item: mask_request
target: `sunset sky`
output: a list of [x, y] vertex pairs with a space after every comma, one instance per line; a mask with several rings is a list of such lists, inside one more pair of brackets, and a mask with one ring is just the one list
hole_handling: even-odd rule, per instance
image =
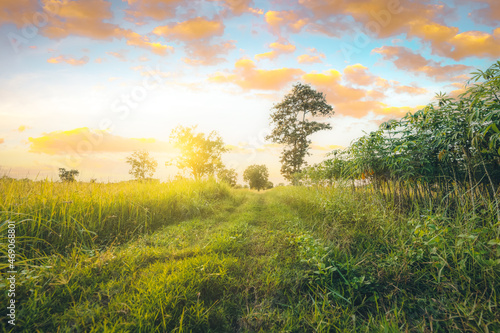
[[249, 164], [266, 164], [270, 169], [272, 182], [281, 182], [279, 159], [280, 147], [263, 139], [269, 131], [269, 114], [274, 103], [279, 102], [295, 82], [304, 82], [325, 93], [336, 114], [329, 121], [334, 130], [314, 134], [309, 163], [320, 162], [331, 149], [348, 146], [353, 139], [375, 129], [382, 121], [399, 117], [432, 101], [436, 92], [459, 93], [470, 72], [477, 68], [485, 69], [500, 57], [500, 0], [403, 1], [389, 0], [299, 0], [295, 1], [221, 0], [116, 0], [0, 0], [0, 173], [19, 178], [56, 178], [59, 167], [81, 170], [80, 180], [120, 181], [130, 179], [125, 158], [136, 149], [149, 150], [160, 163], [155, 177], [165, 180], [177, 173], [174, 167], [166, 167], [164, 163], [179, 153], [169, 144], [170, 131], [178, 125], [198, 125], [198, 130], [204, 132], [217, 131], [231, 150], [224, 157], [225, 164], [236, 169], [240, 176]]

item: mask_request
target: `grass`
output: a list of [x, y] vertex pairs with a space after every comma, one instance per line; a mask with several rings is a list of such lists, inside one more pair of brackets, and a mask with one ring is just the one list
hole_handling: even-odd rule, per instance
[[[29, 259], [38, 254], [37, 261], [19, 261], [16, 291], [18, 331], [33, 332], [397, 332], [495, 332], [500, 330], [500, 317], [497, 301], [500, 260], [496, 226], [477, 215], [424, 208], [404, 213], [378, 196], [363, 190], [331, 188], [281, 187], [261, 193], [244, 190], [232, 190], [212, 182], [184, 182], [168, 184], [29, 184], [16, 182], [3, 184], [4, 218], [30, 219], [16, 235], [27, 235], [32, 248], [25, 250], [26, 242], [19, 245]], [[48, 246], [40, 239], [51, 236], [49, 229], [37, 228], [36, 221], [52, 221], [49, 227], [61, 236], [55, 244]], [[80, 238], [71, 217], [99, 237]], [[1, 328], [7, 332], [10, 328], [3, 316]], [[7, 304], [7, 294], [1, 293], [0, 304]], [[105, 218], [112, 214], [117, 216], [118, 223]], [[62, 205], [62, 201], [74, 201], [69, 207]]]

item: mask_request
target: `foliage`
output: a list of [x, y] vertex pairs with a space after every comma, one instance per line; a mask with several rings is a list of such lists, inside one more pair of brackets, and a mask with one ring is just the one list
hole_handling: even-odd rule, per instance
[[222, 168], [217, 171], [217, 176], [219, 180], [225, 182], [231, 186], [231, 187], [235, 187], [237, 183], [237, 174], [235, 169], [230, 169]]
[[271, 117], [271, 121], [273, 128], [272, 133], [265, 138], [273, 142], [285, 145], [281, 155], [280, 161], [282, 165], [281, 170], [282, 175], [289, 181], [293, 181], [293, 175], [300, 172], [306, 163], [305, 158], [308, 153], [311, 141], [308, 137], [312, 134], [319, 131], [332, 128], [329, 124], [312, 120], [316, 117], [329, 117], [334, 114], [333, 109], [326, 101], [324, 94], [316, 91], [308, 85], [299, 83], [295, 85], [290, 93], [284, 97], [283, 101], [275, 105]]
[[130, 164], [131, 168], [129, 174], [133, 176], [138, 180], [144, 180], [148, 177], [152, 177], [156, 170], [158, 164], [156, 160], [149, 155], [149, 152], [145, 151], [135, 151], [126, 159], [126, 163]]
[[71, 169], [73, 170], [67, 170], [64, 168], [59, 168], [59, 176], [61, 181], [64, 182], [73, 182], [77, 179], [74, 178], [79, 175], [79, 171], [77, 170]]
[[222, 138], [214, 131], [206, 135], [203, 133], [195, 133], [196, 126], [188, 127], [179, 126], [171, 132], [170, 138], [173, 142], [175, 146], [181, 150], [181, 154], [176, 158], [175, 165], [180, 169], [187, 169], [195, 179], [199, 179], [205, 176], [213, 175], [219, 169], [223, 167], [221, 159], [221, 154], [229, 151], [225, 147]]
[[500, 60], [484, 72], [479, 70], [474, 73], [463, 94], [454, 99], [443, 94], [437, 94], [437, 101], [414, 113], [409, 113], [400, 120], [393, 120], [382, 124], [377, 131], [368, 134], [356, 140], [346, 150], [334, 152], [332, 158], [308, 170], [308, 176], [318, 181], [325, 179], [332, 181], [340, 179], [364, 180], [383, 192], [406, 200], [417, 199], [422, 201], [439, 196], [445, 200], [462, 200], [460, 193], [467, 192], [473, 206], [490, 198], [498, 208], [498, 192], [500, 180], [500, 101], [498, 97], [500, 90]]
[[249, 187], [252, 189], [256, 189], [259, 191], [262, 189], [266, 189], [268, 185], [269, 179], [268, 181], [269, 173], [267, 167], [264, 165], [251, 165], [245, 169], [243, 176], [244, 181], [249, 183]]

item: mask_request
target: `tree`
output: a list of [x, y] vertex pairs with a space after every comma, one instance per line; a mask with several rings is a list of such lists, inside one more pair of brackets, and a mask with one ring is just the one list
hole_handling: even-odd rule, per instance
[[265, 138], [273, 142], [285, 145], [281, 154], [280, 161], [282, 165], [281, 172], [285, 179], [292, 181], [294, 178], [293, 174], [299, 173], [304, 165], [306, 165], [305, 159], [311, 144], [311, 140], [307, 138], [312, 134], [321, 130], [332, 129], [330, 124], [311, 120], [316, 117], [331, 117], [334, 113], [333, 108], [326, 101], [324, 94], [316, 91], [308, 85], [297, 83], [293, 88], [291, 92], [279, 103], [273, 106], [274, 111], [271, 115], [271, 124], [273, 127], [272, 133]]
[[231, 186], [231, 187], [235, 187], [237, 183], [237, 174], [235, 169], [231, 169], [221, 168], [218, 172], [218, 176], [219, 180], [225, 182]]
[[62, 182], [73, 182], [75, 181], [75, 177], [79, 175], [79, 171], [77, 170], [71, 169], [73, 170], [67, 170], [64, 168], [59, 168], [59, 176]]
[[[221, 159], [221, 154], [229, 150], [224, 147], [224, 143], [221, 137], [214, 131], [206, 135], [203, 133], [195, 133], [196, 126], [188, 127], [179, 126], [171, 132], [170, 138], [173, 142], [176, 148], [181, 149], [181, 154], [177, 157], [175, 165], [180, 169], [188, 169], [196, 180], [208, 175], [212, 175], [223, 166]], [[167, 166], [171, 164], [167, 162]]]
[[133, 152], [131, 156], [127, 157], [126, 162], [131, 165], [131, 170], [128, 172], [138, 180], [145, 180], [147, 176], [152, 177], [156, 170], [158, 163], [154, 158], [150, 157], [149, 152], [142, 150]]
[[269, 180], [268, 179], [269, 175], [267, 167], [264, 165], [252, 165], [247, 167], [243, 175], [244, 182], [248, 182], [251, 189], [256, 189], [259, 191], [268, 187]]

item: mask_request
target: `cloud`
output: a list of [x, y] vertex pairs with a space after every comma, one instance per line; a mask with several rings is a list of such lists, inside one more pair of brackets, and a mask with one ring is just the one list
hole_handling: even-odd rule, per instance
[[280, 90], [289, 83], [300, 77], [304, 73], [301, 69], [286, 68], [267, 70], [258, 69], [253, 61], [249, 59], [240, 59], [235, 63], [235, 67], [231, 74], [219, 73], [209, 78], [210, 82], [223, 83], [233, 83], [245, 90], [257, 89], [258, 90]]
[[0, 138], [0, 144], [3, 144], [5, 140], [4, 138]]
[[226, 59], [221, 57], [221, 55], [225, 55], [235, 48], [234, 41], [226, 41], [219, 43], [213, 44], [209, 44], [201, 42], [197, 42], [186, 45], [186, 52], [188, 57], [181, 59], [186, 63], [192, 65], [214, 65], [226, 61]]
[[128, 52], [128, 50], [120, 50], [116, 52], [112, 51], [107, 51], [106, 54], [110, 55], [120, 60], [121, 61], [127, 61], [126, 55]]
[[297, 33], [301, 31], [303, 27], [307, 24], [308, 20], [307, 18], [301, 18], [300, 13], [291, 10], [289, 11], [268, 11], [265, 15], [265, 19], [271, 30], [274, 34], [280, 35], [282, 30], [289, 31], [295, 33]]
[[256, 9], [251, 7], [253, 4], [253, 0], [208, 0], [214, 2], [222, 3], [222, 6], [226, 8], [234, 15], [238, 16], [248, 12], [250, 13], [257, 14], [263, 14], [262, 10]]
[[105, 131], [97, 130], [91, 130], [85, 127], [67, 131], [56, 131], [44, 134], [40, 137], [28, 139], [30, 144], [29, 152], [36, 153], [42, 153], [52, 155], [81, 154], [79, 155], [101, 152], [126, 152], [143, 149], [154, 152], [167, 152], [172, 151], [172, 147], [169, 143], [158, 141], [154, 139], [147, 139], [127, 138], [111, 134]]
[[335, 149], [341, 149], [346, 147], [339, 145], [321, 145], [314, 143], [312, 143], [310, 147], [312, 150], [325, 151], [331, 151]]
[[23, 125], [22, 125], [18, 127], [17, 131], [20, 132], [20, 133], [25, 131], [25, 130], [30, 128], [30, 127]]
[[[469, 57], [474, 57], [495, 59], [500, 56], [500, 28], [495, 29], [491, 34], [480, 31], [468, 31], [460, 32], [459, 28], [447, 26], [444, 21], [455, 14], [456, 9], [449, 6], [444, 3], [434, 4], [427, 1], [413, 1], [359, 0], [355, 1], [341, 0], [335, 1], [313, 0], [299, 0], [300, 4], [305, 8], [294, 18], [312, 16], [307, 23], [310, 30], [338, 37], [347, 31], [355, 32], [356, 29], [373, 38], [385, 38], [406, 33], [408, 38], [415, 37], [430, 45], [434, 54], [453, 59], [457, 61]], [[489, 8], [483, 8], [470, 14], [478, 20], [493, 26], [498, 26], [500, 11], [500, 3], [496, 0], [475, 0], [479, 3], [487, 4]], [[350, 16], [360, 25], [356, 27], [346, 19]], [[460, 3], [465, 3], [465, 0], [456, 0]], [[277, 25], [281, 24], [276, 20]]]
[[375, 76], [368, 72], [368, 68], [358, 63], [359, 64], [351, 65], [347, 66], [344, 70], [344, 78], [351, 83], [361, 86], [365, 86], [373, 84], [376, 79]]
[[[43, 9], [47, 12], [51, 13], [48, 24], [41, 29], [43, 35], [52, 39], [61, 39], [71, 35], [76, 35], [101, 40], [110, 40], [120, 34], [121, 30], [118, 25], [104, 22], [104, 20], [109, 20], [113, 18], [113, 14], [110, 8], [112, 3], [102, 0], [71, 1], [67, 0], [48, 0], [43, 3]], [[55, 12], [52, 8], [56, 8]]]
[[0, 25], [10, 23], [16, 24], [17, 28], [22, 28], [26, 23], [23, 18], [27, 20], [28, 22], [32, 20], [35, 12], [40, 9], [38, 2], [38, 0], [3, 0], [1, 4], [0, 13]]
[[303, 81], [312, 85], [325, 94], [328, 102], [334, 105], [335, 112], [345, 115], [356, 117], [362, 117], [367, 115], [371, 111], [375, 113], [386, 104], [370, 99], [366, 90], [357, 88], [349, 87], [341, 84], [342, 74], [336, 70], [329, 70], [322, 73], [310, 73], [303, 75]]
[[198, 17], [196, 18], [177, 23], [170, 24], [165, 26], [159, 26], [154, 29], [153, 33], [170, 39], [174, 39], [182, 41], [188, 41], [209, 39], [214, 36], [221, 36], [224, 32], [224, 25], [221, 21], [215, 20], [209, 20], [203, 17]]
[[297, 62], [301, 64], [306, 64], [321, 63], [322, 61], [320, 58], [320, 56], [313, 56], [306, 54], [304, 54], [297, 57]]
[[399, 85], [401, 86], [396, 86], [394, 87], [394, 91], [398, 93], [404, 93], [412, 95], [419, 95], [428, 93], [428, 90], [422, 87], [419, 87], [415, 85], [408, 86], [404, 85]]
[[129, 6], [125, 11], [129, 19], [142, 21], [146, 18], [150, 18], [158, 21], [167, 19], [175, 16], [176, 9], [180, 4], [184, 2], [183, 0], [122, 0], [127, 2]]
[[47, 60], [48, 63], [56, 64], [64, 62], [73, 66], [80, 66], [85, 64], [89, 62], [89, 57], [85, 56], [79, 59], [76, 59], [61, 55], [57, 57], [52, 57]]
[[493, 59], [500, 56], [500, 28], [495, 29], [492, 34], [480, 31], [467, 31], [460, 33], [458, 28], [454, 27], [450, 27], [423, 19], [409, 23], [410, 29], [408, 36], [410, 37], [415, 36], [420, 38], [430, 44], [433, 53], [441, 56], [450, 58], [456, 61], [466, 58], [471, 57], [488, 58]]
[[463, 4], [467, 5], [471, 3], [471, 2], [486, 5], [479, 9], [474, 10], [468, 15], [476, 22], [482, 24], [493, 26], [498, 26], [500, 22], [500, 2], [497, 0], [456, 0], [459, 4]]
[[141, 35], [132, 31], [128, 30], [121, 31], [123, 35], [127, 40], [127, 45], [136, 46], [142, 48], [147, 49], [154, 53], [158, 55], [164, 56], [169, 52], [173, 52], [173, 47], [150, 41], [149, 37]]
[[277, 57], [282, 54], [286, 54], [293, 53], [296, 49], [295, 45], [291, 44], [284, 44], [277, 42], [273, 43], [272, 43], [268, 46], [273, 50], [269, 52], [255, 55], [255, 59], [258, 60], [265, 59], [269, 59], [271, 60]]
[[18, 5], [11, 0], [7, 0], [7, 4], [0, 13], [0, 23], [14, 23], [20, 27], [27, 23], [35, 23], [43, 19], [47, 23], [40, 27], [40, 33], [48, 38], [59, 40], [73, 35], [85, 37], [96, 40], [101, 40], [126, 39], [128, 45], [136, 46], [147, 49], [157, 54], [164, 55], [173, 48], [172, 47], [152, 42], [149, 37], [140, 35], [130, 30], [121, 28], [119, 25], [106, 22], [113, 19], [113, 13], [111, 10], [111, 2], [100, 0], [70, 1], [71, 0], [47, 0], [41, 1], [41, 6], [34, 5], [33, 1], [23, 0], [17, 1]]
[[371, 51], [375, 53], [381, 54], [383, 59], [392, 62], [398, 69], [424, 75], [437, 81], [459, 81], [463, 80], [463, 74], [473, 69], [472, 67], [460, 64], [452, 65], [442, 65], [438, 62], [426, 59], [422, 56], [413, 52], [411, 49], [405, 47], [393, 46], [384, 46]]

